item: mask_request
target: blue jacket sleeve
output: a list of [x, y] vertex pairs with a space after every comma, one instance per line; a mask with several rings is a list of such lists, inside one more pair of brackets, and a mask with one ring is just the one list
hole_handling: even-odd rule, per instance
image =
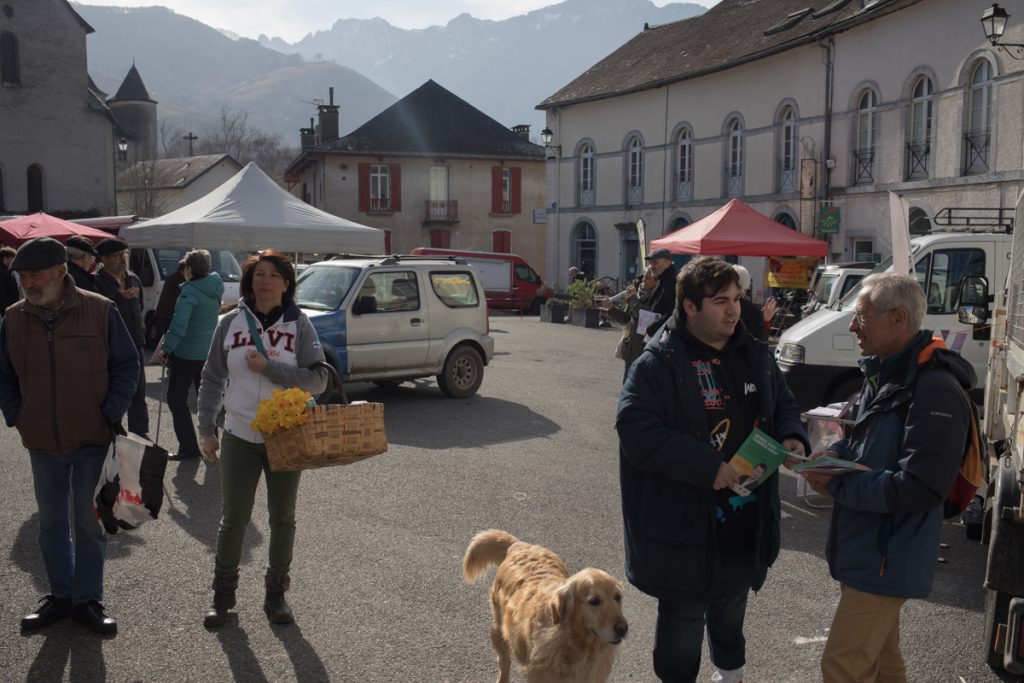
[[949, 374], [932, 371], [920, 379], [910, 404], [904, 428], [903, 441], [896, 468], [846, 475], [833, 480], [832, 490], [837, 502], [849, 508], [874, 512], [907, 514], [928, 512], [942, 504], [949, 492], [962, 462], [970, 418], [964, 392]]
[[668, 412], [676, 403], [672, 396], [663, 394], [674, 390], [671, 381], [659, 381], [665, 373], [671, 374], [667, 369], [659, 367], [653, 357], [646, 355], [632, 364], [622, 390], [616, 423], [622, 456], [635, 467], [642, 470], [660, 472], [671, 479], [694, 486], [711, 489], [723, 459], [721, 455], [707, 442], [671, 427]]
[[119, 422], [127, 411], [137, 386], [139, 375], [143, 370], [140, 365], [139, 354], [133, 340], [116, 307], [111, 305], [108, 315], [108, 348], [107, 369], [109, 378], [107, 394], [101, 408], [103, 414], [110, 423]]
[[6, 321], [0, 321], [0, 408], [3, 412], [6, 423], [9, 427], [13, 427], [21, 404], [20, 384], [19, 379], [10, 361], [6, 337]]
[[171, 322], [166, 332], [162, 346], [163, 351], [169, 354], [173, 353], [185, 335], [195, 302], [187, 291], [183, 291], [176, 302]]

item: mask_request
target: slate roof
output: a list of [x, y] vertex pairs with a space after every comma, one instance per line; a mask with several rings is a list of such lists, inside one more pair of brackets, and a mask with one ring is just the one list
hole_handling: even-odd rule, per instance
[[215, 154], [137, 162], [118, 174], [117, 185], [119, 191], [137, 189], [141, 180], [150, 174], [152, 179], [148, 185], [153, 189], [180, 189], [188, 186], [223, 160], [227, 160], [234, 164], [236, 170], [241, 170], [242, 165], [229, 154]]
[[415, 156], [467, 157], [544, 159], [544, 148], [532, 143], [431, 80], [427, 82], [345, 137], [318, 146], [309, 151], [324, 151], [348, 153]]
[[926, 0], [878, 0], [870, 4], [865, 0], [724, 0], [700, 16], [647, 28], [537, 106], [542, 109], [616, 96], [647, 89], [729, 68], [798, 46], [816, 41], [822, 35], [841, 31]]
[[134, 62], [117, 92], [113, 97], [108, 99], [109, 102], [124, 101], [139, 101], [157, 103], [150, 96], [138, 72]]

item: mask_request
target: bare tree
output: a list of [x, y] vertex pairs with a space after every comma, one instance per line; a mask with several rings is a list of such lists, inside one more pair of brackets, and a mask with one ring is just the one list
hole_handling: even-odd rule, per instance
[[249, 122], [249, 112], [242, 110], [236, 110], [224, 105], [220, 110], [219, 121], [202, 135], [196, 147], [199, 154], [217, 154], [228, 153], [243, 165], [251, 161], [255, 162], [270, 176], [280, 180], [287, 164], [295, 154], [294, 150], [283, 147], [279, 135], [270, 134], [253, 127]]
[[147, 218], [159, 216], [164, 214], [175, 193], [168, 191], [169, 179], [162, 176], [158, 160], [145, 160], [137, 162], [120, 173], [117, 179], [117, 209], [119, 214], [131, 214]]

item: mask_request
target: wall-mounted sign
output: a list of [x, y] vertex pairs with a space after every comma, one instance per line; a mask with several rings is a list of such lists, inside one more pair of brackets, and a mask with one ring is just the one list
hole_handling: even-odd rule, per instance
[[833, 234], [839, 232], [841, 222], [840, 207], [823, 205], [819, 209], [818, 229], [821, 234]]
[[533, 208], [533, 224], [545, 224], [547, 221], [547, 209], [543, 208]]

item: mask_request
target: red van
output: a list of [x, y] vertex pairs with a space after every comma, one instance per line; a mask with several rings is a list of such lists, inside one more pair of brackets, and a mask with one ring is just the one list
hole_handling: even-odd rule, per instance
[[550, 294], [550, 289], [544, 285], [541, 278], [531, 266], [521, 257], [515, 254], [425, 247], [412, 249], [412, 255], [453, 256], [463, 259], [477, 270], [484, 288], [488, 306], [492, 309], [520, 310], [539, 315], [541, 306]]

